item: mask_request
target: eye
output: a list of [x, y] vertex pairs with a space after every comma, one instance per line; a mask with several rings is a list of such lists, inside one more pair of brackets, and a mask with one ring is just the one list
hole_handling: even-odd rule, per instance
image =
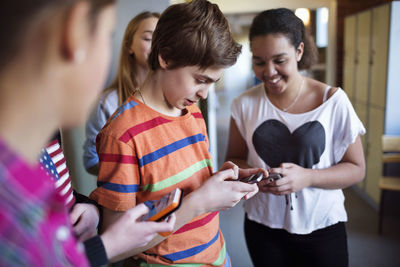
[[265, 62], [264, 61], [254, 60], [253, 59], [253, 64], [257, 66], [264, 66], [265, 64]]
[[196, 83], [200, 84], [204, 84], [208, 82], [207, 81], [203, 79], [196, 79]]
[[276, 59], [275, 62], [274, 60], [275, 64], [281, 64], [286, 62], [286, 59], [282, 58], [278, 58], [280, 59]]

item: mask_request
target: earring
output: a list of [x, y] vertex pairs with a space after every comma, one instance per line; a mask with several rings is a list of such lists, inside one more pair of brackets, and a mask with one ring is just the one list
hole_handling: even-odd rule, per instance
[[83, 49], [79, 49], [75, 51], [74, 56], [74, 61], [78, 63], [79, 64], [81, 64], [86, 58], [86, 51]]

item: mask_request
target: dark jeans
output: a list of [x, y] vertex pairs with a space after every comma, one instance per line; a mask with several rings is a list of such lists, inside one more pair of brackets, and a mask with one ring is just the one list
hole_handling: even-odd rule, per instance
[[255, 267], [290, 267], [294, 266], [315, 267], [348, 267], [348, 259], [347, 238], [345, 226], [343, 222], [321, 229], [305, 235], [291, 234], [282, 229], [273, 229], [266, 226], [250, 220], [246, 216], [244, 227], [246, 242], [253, 263]]

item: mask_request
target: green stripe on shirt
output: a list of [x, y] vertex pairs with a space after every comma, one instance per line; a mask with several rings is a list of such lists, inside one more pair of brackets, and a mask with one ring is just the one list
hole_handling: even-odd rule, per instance
[[[226, 256], [226, 250], [225, 241], [224, 244], [222, 248], [221, 249], [218, 259], [214, 262], [213, 261], [212, 266], [219, 266], [223, 264], [225, 260]], [[198, 267], [206, 265], [207, 264], [192, 264], [189, 263], [185, 264], [181, 264], [167, 265], [170, 267]], [[166, 265], [154, 264], [148, 264], [144, 262], [140, 262], [140, 267], [162, 267]]]
[[142, 190], [145, 191], [156, 192], [162, 190], [166, 188], [174, 185], [192, 176], [193, 174], [206, 167], [211, 167], [212, 163], [210, 159], [205, 159], [194, 164], [182, 171], [159, 182], [154, 184], [151, 184], [143, 185]]

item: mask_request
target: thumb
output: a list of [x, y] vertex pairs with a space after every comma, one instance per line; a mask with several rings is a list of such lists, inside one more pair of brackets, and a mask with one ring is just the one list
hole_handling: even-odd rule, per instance
[[133, 218], [137, 219], [146, 214], [149, 212], [149, 208], [144, 204], [142, 203], [129, 210], [128, 211]]
[[74, 226], [79, 219], [82, 213], [82, 212], [78, 204], [76, 204], [73, 208], [71, 212], [69, 213], [72, 226], [73, 224]]
[[292, 167], [296, 164], [285, 162], [287, 163], [283, 163], [279, 166], [283, 169], [287, 169]]

